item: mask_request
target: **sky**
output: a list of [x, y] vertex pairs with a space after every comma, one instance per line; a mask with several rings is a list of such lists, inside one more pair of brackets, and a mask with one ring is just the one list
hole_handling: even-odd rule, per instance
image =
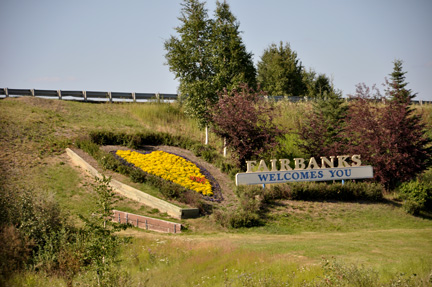
[[[175, 35], [175, 27], [180, 25], [181, 0], [37, 0], [0, 0], [0, 88], [105, 91], [155, 93], [177, 93], [178, 82], [166, 64], [164, 43], [171, 35]], [[369, 86], [375, 84], [383, 91], [383, 84], [393, 69], [393, 60], [402, 59], [408, 88], [417, 94], [416, 100], [432, 100], [432, 0], [226, 0], [240, 24], [241, 36], [248, 52], [253, 53], [255, 65], [265, 50], [273, 43], [289, 43], [306, 69], [312, 69], [332, 78], [334, 86], [346, 95], [355, 93], [356, 84], [363, 83]], [[216, 4], [216, 0], [205, 3], [209, 16], [213, 17]]]

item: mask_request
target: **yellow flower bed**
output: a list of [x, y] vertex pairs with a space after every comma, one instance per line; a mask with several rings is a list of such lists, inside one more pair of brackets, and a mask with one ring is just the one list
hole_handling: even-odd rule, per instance
[[143, 154], [128, 150], [117, 150], [116, 154], [147, 173], [158, 176], [164, 179], [178, 184], [186, 188], [203, 194], [204, 195], [213, 195], [210, 183], [200, 171], [200, 169], [193, 163], [179, 156], [161, 151], [154, 151], [148, 154]]

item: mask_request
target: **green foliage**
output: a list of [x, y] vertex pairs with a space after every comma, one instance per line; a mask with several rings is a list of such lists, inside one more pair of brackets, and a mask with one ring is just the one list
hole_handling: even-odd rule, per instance
[[297, 57], [297, 53], [291, 49], [289, 42], [284, 45], [281, 41], [278, 47], [274, 42], [264, 52], [258, 65], [258, 81], [260, 84], [262, 89], [273, 96], [302, 96], [306, 94], [306, 86], [303, 80], [303, 67], [300, 61]]
[[[323, 258], [322, 267], [324, 271], [324, 275], [322, 281], [324, 284], [324, 286], [357, 286], [359, 287], [376, 286], [378, 282], [378, 276], [377, 272], [370, 268], [359, 267], [353, 264], [342, 264], [337, 261], [333, 259], [329, 260]], [[320, 283], [318, 286], [322, 286]]]
[[99, 147], [100, 147], [96, 140], [93, 140], [81, 138], [82, 139], [77, 139], [75, 142], [75, 146], [80, 149], [81, 149], [94, 157], [98, 159], [100, 151]]
[[187, 113], [198, 120], [201, 127], [209, 125], [207, 114], [218, 98], [217, 92], [226, 88], [231, 89], [241, 82], [255, 84], [255, 71], [251, 53], [247, 53], [238, 31], [239, 25], [229, 9], [229, 5], [225, 2], [221, 3], [217, 2], [217, 8], [215, 14], [215, 20], [209, 19], [205, 4], [195, 0], [185, 0], [182, 4], [181, 16], [179, 19], [182, 23], [176, 30], [178, 37], [172, 36], [165, 43], [167, 64], [180, 82], [179, 91], [186, 98], [185, 105]]
[[340, 147], [346, 141], [342, 135], [345, 124], [345, 118], [347, 114], [348, 107], [342, 97], [342, 93], [339, 91], [332, 91], [328, 93], [326, 92], [313, 103], [313, 110], [306, 115], [306, 119], [299, 128], [299, 133], [300, 141], [299, 145], [302, 150], [311, 156], [316, 157], [327, 155], [339, 154]]
[[323, 98], [327, 94], [334, 92], [330, 79], [324, 74], [318, 74], [317, 76], [317, 73], [311, 69], [312, 70], [306, 71], [303, 70], [303, 81], [305, 84], [307, 89], [306, 96], [309, 98]]
[[240, 24], [230, 10], [229, 4], [225, 1], [221, 2], [217, 1], [216, 4], [215, 18], [212, 22], [212, 62], [214, 69], [214, 83], [216, 92], [221, 92], [225, 89], [230, 91], [238, 87], [239, 84], [246, 84], [252, 87], [256, 87], [256, 70], [253, 63], [253, 57], [252, 53], [246, 51], [246, 48], [241, 38], [239, 28]]
[[0, 244], [1, 248], [0, 253], [0, 287], [3, 281], [7, 279], [15, 272], [23, 269], [26, 264], [31, 256], [31, 252], [33, 245], [33, 241], [30, 240], [22, 234], [20, 232], [15, 226], [3, 224], [0, 230]]
[[410, 214], [417, 215], [423, 210], [432, 211], [432, 186], [428, 183], [422, 181], [416, 180], [403, 183], [399, 188], [400, 196], [405, 200], [403, 206], [405, 211]]
[[103, 177], [103, 179], [95, 178], [96, 183], [93, 187], [97, 197], [97, 208], [90, 217], [79, 216], [84, 222], [84, 226], [82, 230], [82, 235], [84, 240], [82, 259], [87, 267], [94, 271], [99, 285], [107, 286], [116, 276], [113, 268], [118, 262], [116, 258], [121, 246], [127, 242], [126, 238], [119, 237], [115, 232], [126, 229], [127, 225], [114, 223], [111, 219], [113, 208], [116, 198], [116, 196], [110, 185], [110, 178]]
[[187, 113], [199, 120], [201, 126], [206, 126], [206, 115], [208, 108], [207, 103], [216, 101], [217, 95], [211, 82], [212, 76], [212, 68], [211, 27], [212, 25], [204, 5], [197, 0], [185, 0], [182, 4], [182, 8], [180, 20], [183, 24], [175, 29], [179, 37], [171, 36], [169, 40], [165, 41], [166, 59], [171, 71], [175, 73], [175, 78], [179, 79], [180, 83], [179, 90], [183, 96], [187, 96], [186, 103]]
[[290, 183], [270, 186], [269, 190], [264, 193], [264, 201], [270, 201], [280, 199], [307, 200], [329, 200], [352, 201], [357, 200], [380, 201], [383, 197], [383, 187], [379, 184], [364, 182], [354, 182], [348, 181], [343, 184], [339, 183], [302, 182], [296, 183]]
[[240, 204], [237, 209], [227, 210], [216, 210], [214, 213], [214, 219], [220, 224], [225, 227], [230, 228], [246, 228], [263, 225], [263, 221], [261, 220], [260, 211], [261, 210], [260, 189], [255, 187], [240, 186], [237, 190], [237, 193], [240, 198]]
[[386, 91], [391, 100], [396, 101], [400, 103], [405, 103], [410, 102], [414, 97], [415, 99], [416, 94], [413, 94], [411, 90], [404, 88], [409, 84], [405, 82], [405, 74], [408, 72], [403, 71], [403, 61], [398, 59], [393, 62], [394, 64], [393, 71], [390, 75], [390, 82], [387, 83], [388, 87]]

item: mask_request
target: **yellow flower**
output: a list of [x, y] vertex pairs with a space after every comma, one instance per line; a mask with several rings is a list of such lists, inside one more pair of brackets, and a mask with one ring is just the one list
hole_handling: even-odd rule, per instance
[[193, 163], [179, 156], [161, 151], [154, 151], [148, 154], [143, 154], [128, 150], [117, 150], [116, 154], [128, 162], [143, 170], [147, 173], [155, 175], [178, 184], [184, 187], [206, 195], [212, 195], [211, 184], [200, 171], [200, 169]]

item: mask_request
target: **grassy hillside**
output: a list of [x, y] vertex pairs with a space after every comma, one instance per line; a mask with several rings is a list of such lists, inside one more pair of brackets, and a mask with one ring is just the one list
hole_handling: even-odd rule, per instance
[[[414, 217], [405, 213], [398, 202], [390, 200], [378, 203], [362, 202], [326, 202], [285, 200], [276, 202], [268, 207], [264, 225], [252, 228], [235, 230], [223, 228], [209, 216], [182, 221], [187, 228], [182, 235], [164, 235], [136, 229], [128, 229], [122, 233], [133, 238], [130, 244], [125, 246], [120, 254], [121, 262], [118, 267], [120, 285], [129, 286], [375, 286], [394, 284], [391, 286], [429, 286], [432, 282], [432, 219], [426, 216]], [[69, 216], [79, 225], [78, 214], [87, 215], [95, 204], [95, 196], [91, 188], [92, 180], [70, 164], [63, 150], [72, 145], [76, 139], [87, 137], [90, 131], [101, 130], [132, 133], [147, 130], [162, 131], [191, 138], [203, 142], [204, 135], [195, 122], [185, 117], [178, 105], [162, 104], [101, 104], [49, 100], [26, 97], [0, 100], [0, 187], [3, 194], [12, 195], [28, 189], [35, 197], [43, 197], [59, 203], [62, 213]], [[30, 270], [14, 276], [8, 282], [8, 286], [66, 286], [64, 279], [54, 273], [46, 277], [43, 273]], [[279, 124], [294, 131], [304, 111], [311, 107], [307, 104], [278, 103], [281, 113], [277, 119]], [[130, 200], [123, 199], [116, 205], [119, 209], [146, 214], [155, 212]], [[301, 155], [293, 143], [294, 134], [289, 134], [282, 143], [291, 155]], [[92, 285], [91, 274], [81, 271], [73, 282], [83, 285]], [[427, 122], [432, 123], [432, 106], [417, 107]], [[222, 150], [222, 142], [211, 134], [210, 142], [217, 150]], [[152, 188], [144, 185], [143, 189]]]

